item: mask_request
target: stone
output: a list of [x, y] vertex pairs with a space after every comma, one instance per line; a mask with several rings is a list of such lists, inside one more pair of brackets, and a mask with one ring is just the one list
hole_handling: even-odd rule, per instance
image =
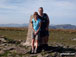
[[0, 38], [0, 43], [3, 42], [7, 42], [4, 38]]
[[16, 47], [16, 53], [19, 54], [26, 54], [27, 52], [28, 51], [24, 48], [20, 47]]
[[12, 53], [16, 52], [16, 50], [11, 50], [8, 52]]
[[37, 57], [37, 54], [32, 54], [28, 57]]
[[40, 54], [38, 54], [37, 57], [44, 57]]
[[75, 57], [76, 57], [76, 51], [75, 53]]
[[54, 57], [60, 57], [60, 54], [57, 52], [55, 52]]
[[18, 55], [17, 55], [14, 57], [22, 57]]
[[15, 46], [6, 46], [6, 47], [2, 49], [5, 51], [12, 50], [16, 48]]
[[0, 50], [0, 55], [4, 54], [5, 52], [2, 50]]
[[53, 57], [49, 54], [45, 54], [44, 57]]
[[21, 45], [25, 45], [23, 46], [27, 45], [25, 46], [31, 46], [31, 42], [32, 38], [31, 39], [32, 35], [32, 31], [31, 22], [30, 21], [31, 21], [33, 17], [31, 15], [30, 19], [29, 23], [27, 36], [26, 41], [26, 42]]
[[76, 38], [71, 39], [74, 41], [76, 41]]
[[12, 56], [9, 52], [8, 55], [8, 57], [11, 57]]
[[0, 38], [5, 38], [5, 36], [0, 35]]

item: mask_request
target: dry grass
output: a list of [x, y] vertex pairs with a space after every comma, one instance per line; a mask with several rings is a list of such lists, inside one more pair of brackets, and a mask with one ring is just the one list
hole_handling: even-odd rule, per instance
[[[63, 43], [65, 45], [76, 45], [76, 41], [71, 40], [74, 38], [76, 38], [76, 30], [72, 30], [68, 29], [64, 30], [66, 29], [49, 29], [50, 32], [48, 33], [50, 33], [49, 38], [49, 44], [52, 43], [56, 42], [59, 43]], [[24, 27], [22, 28], [8, 27], [0, 27], [0, 35], [6, 36], [7, 38], [19, 40], [19, 39], [24, 40], [26, 40], [27, 33], [28, 29]]]

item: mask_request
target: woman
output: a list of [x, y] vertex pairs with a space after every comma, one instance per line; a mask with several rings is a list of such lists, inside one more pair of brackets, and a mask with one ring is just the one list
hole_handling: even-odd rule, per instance
[[[32, 53], [37, 53], [38, 43], [39, 33], [40, 33], [41, 21], [38, 17], [38, 13], [36, 12], [34, 12], [33, 17], [34, 17], [31, 22], [32, 26], [32, 31], [33, 29], [32, 33], [33, 31], [32, 36]], [[34, 50], [34, 45], [36, 39], [36, 48]]]

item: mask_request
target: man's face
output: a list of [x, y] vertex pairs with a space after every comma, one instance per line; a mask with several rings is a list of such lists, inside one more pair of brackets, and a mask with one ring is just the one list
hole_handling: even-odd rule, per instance
[[43, 9], [40, 8], [39, 11], [40, 15], [41, 14], [43, 13]]

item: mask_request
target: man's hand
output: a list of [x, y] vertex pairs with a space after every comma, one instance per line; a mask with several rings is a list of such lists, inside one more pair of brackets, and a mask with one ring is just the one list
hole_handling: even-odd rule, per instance
[[46, 29], [47, 30], [48, 30], [47, 26]]

